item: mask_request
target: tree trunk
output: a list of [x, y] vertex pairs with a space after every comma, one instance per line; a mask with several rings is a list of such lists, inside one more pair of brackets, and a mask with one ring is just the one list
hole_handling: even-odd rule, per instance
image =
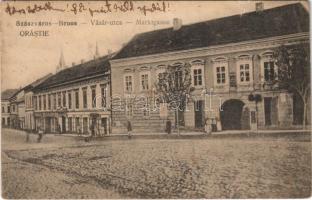
[[303, 115], [303, 129], [307, 128], [306, 127], [306, 123], [307, 119], [306, 120], [307, 116], [307, 104], [305, 100], [303, 102], [304, 106]]

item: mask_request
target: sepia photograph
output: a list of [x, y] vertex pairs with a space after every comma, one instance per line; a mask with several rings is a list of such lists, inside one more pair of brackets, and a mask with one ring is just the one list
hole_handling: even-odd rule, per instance
[[310, 2], [304, 1], [125, 1], [106, 0], [98, 1], [0, 1], [1, 125], [1, 195], [3, 199], [263, 199], [311, 198], [311, 105], [310, 32]]

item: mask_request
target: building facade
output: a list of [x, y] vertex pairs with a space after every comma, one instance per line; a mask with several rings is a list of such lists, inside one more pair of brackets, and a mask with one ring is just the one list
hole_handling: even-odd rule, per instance
[[33, 95], [34, 94], [33, 91], [36, 87], [48, 78], [52, 76], [52, 74], [50, 73], [43, 77], [26, 86], [24, 89], [24, 93], [25, 100], [24, 98], [25, 106], [25, 129], [31, 131], [35, 130], [35, 121], [34, 116]]
[[36, 131], [40, 128], [44, 129], [46, 133], [68, 133], [89, 134], [91, 127], [94, 127], [96, 134], [101, 135], [106, 135], [110, 133], [111, 125], [111, 114], [109, 98], [110, 98], [110, 83], [109, 79], [110, 75], [109, 64], [108, 60], [110, 56], [105, 56], [64, 69], [58, 72], [41, 83], [32, 90], [32, 106], [34, 110], [34, 123]]
[[24, 129], [25, 127], [25, 109], [24, 94], [24, 90], [22, 89], [20, 89], [9, 99], [10, 103], [10, 127], [17, 129]]
[[[282, 45], [288, 45], [303, 42], [309, 42], [309, 14], [300, 3], [285, 6], [222, 18], [184, 26], [180, 24], [181, 20], [175, 20], [173, 28], [158, 30], [137, 35], [111, 60], [112, 80], [113, 134], [126, 131], [126, 121], [130, 120], [135, 131], [163, 131], [165, 127], [165, 121], [168, 117], [172, 121], [182, 120], [185, 128], [196, 129], [202, 129], [206, 120], [210, 119], [217, 124], [217, 130], [225, 130], [290, 128], [293, 124], [297, 112], [294, 108], [293, 94], [278, 88], [277, 84], [273, 84], [277, 70], [273, 60], [274, 49]], [[132, 106], [143, 97], [148, 100], [146, 105], [154, 104], [152, 100], [155, 95], [156, 90], [155, 86], [161, 73], [168, 67], [177, 66], [184, 66], [186, 63], [191, 66], [192, 86], [195, 90], [191, 93], [191, 97], [187, 104], [187, 109], [178, 115], [167, 110], [163, 115], [164, 109], [145, 109], [146, 106]], [[255, 96], [259, 96], [261, 101], [257, 102], [251, 100]]]
[[9, 101], [12, 96], [19, 90], [16, 89], [9, 89], [2, 92], [1, 97], [1, 114], [2, 124], [1, 122], [2, 127], [10, 127], [11, 125], [10, 116], [11, 112], [10, 101]]

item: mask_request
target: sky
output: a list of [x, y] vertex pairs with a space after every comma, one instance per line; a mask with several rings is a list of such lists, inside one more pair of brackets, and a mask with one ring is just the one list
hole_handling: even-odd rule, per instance
[[[1, 88], [3, 92], [5, 89], [18, 88], [23, 87], [41, 77], [49, 73], [55, 73], [60, 56], [62, 50], [67, 67], [71, 67], [73, 62], [77, 64], [83, 59], [85, 61], [92, 59], [95, 53], [96, 42], [101, 56], [108, 54], [108, 50], [117, 51], [125, 44], [136, 34], [153, 30], [171, 27], [173, 18], [178, 18], [182, 19], [182, 24], [189, 24], [232, 15], [255, 11], [255, 1], [176, 1], [167, 1], [166, 12], [157, 12], [144, 14], [138, 10], [131, 12], [116, 12], [101, 14], [96, 14], [92, 17], [89, 12], [77, 13], [76, 15], [72, 12], [41, 11], [33, 14], [18, 14], [10, 15], [4, 11], [8, 5], [17, 9], [25, 8], [28, 6], [34, 6], [34, 2], [0, 2], [1, 14], [0, 26], [1, 46]], [[33, 37], [19, 36], [26, 31], [39, 31], [41, 30], [48, 31], [50, 36], [42, 37]], [[296, 3], [296, 1], [264, 1], [264, 9], [275, 7], [287, 4]], [[34, 26], [17, 26], [17, 22], [52, 22], [51, 26], [42, 27]], [[167, 23], [163, 25], [137, 25], [136, 20], [157, 20], [166, 21]], [[55, 8], [69, 10], [74, 2], [51, 2], [51, 5]], [[100, 25], [96, 26], [91, 24], [91, 20], [108, 21], [121, 21], [123, 25]], [[105, 2], [82, 2], [85, 7], [94, 9], [102, 7]], [[58, 26], [59, 21], [73, 22], [77, 22], [79, 26]], [[150, 6], [152, 2], [134, 2], [136, 6]], [[309, 7], [307, 2], [301, 2], [308, 11]], [[35, 2], [37, 5], [44, 5], [45, 2]]]

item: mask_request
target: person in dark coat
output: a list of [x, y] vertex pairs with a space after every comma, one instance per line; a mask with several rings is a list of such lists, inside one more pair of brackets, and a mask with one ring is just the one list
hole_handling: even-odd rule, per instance
[[40, 143], [42, 139], [44, 130], [43, 129], [41, 126], [38, 131], [38, 135], [37, 142]]
[[168, 118], [166, 122], [166, 132], [169, 134], [171, 134], [171, 127], [172, 125], [170, 119]]

